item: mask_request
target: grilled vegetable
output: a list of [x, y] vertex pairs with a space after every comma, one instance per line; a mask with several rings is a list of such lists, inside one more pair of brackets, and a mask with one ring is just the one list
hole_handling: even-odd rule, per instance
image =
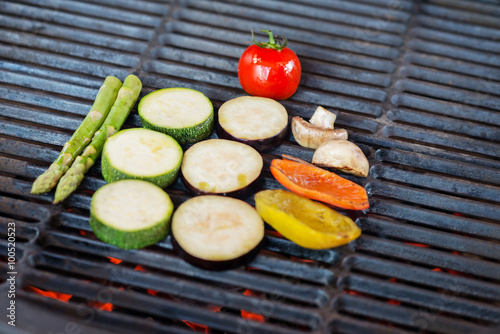
[[173, 215], [172, 222], [172, 231], [174, 247], [182, 258], [194, 265], [207, 269], [222, 270], [236, 267], [245, 263], [257, 254], [258, 246], [264, 237], [264, 224], [260, 216], [249, 204], [237, 199], [219, 196], [208, 195], [195, 197], [181, 204]]
[[353, 143], [345, 140], [331, 140], [324, 142], [318, 147], [314, 153], [312, 161], [313, 164], [324, 167], [330, 167], [358, 176], [367, 177], [369, 170], [369, 163], [366, 157], [359, 147]]
[[68, 142], [65, 143], [59, 155], [46, 171], [36, 179], [32, 186], [31, 194], [39, 194], [47, 192], [54, 188], [59, 180], [69, 168], [76, 157], [80, 154], [90, 141], [92, 137], [104, 121], [115, 100], [119, 90], [122, 84], [120, 80], [112, 76], [108, 76], [99, 90], [95, 100], [88, 114], [74, 133]]
[[336, 118], [336, 114], [333, 113], [320, 106], [318, 106], [315, 111], [310, 120], [309, 119], [309, 123], [316, 127], [324, 129], [334, 129], [334, 125]]
[[214, 115], [212, 103], [203, 93], [195, 90], [184, 88], [168, 88], [155, 91], [142, 98], [138, 107], [138, 112], [140, 116], [143, 127], [165, 133], [177, 140], [180, 144], [193, 143], [205, 139], [212, 133], [214, 124]]
[[288, 98], [296, 92], [300, 81], [301, 73], [301, 65], [297, 56], [292, 50], [287, 47], [287, 40], [284, 36], [279, 36], [283, 41], [281, 44], [276, 42], [272, 32], [268, 30], [260, 30], [269, 35], [269, 42], [265, 43], [257, 42], [252, 34], [254, 44], [248, 47], [241, 56], [238, 65], [238, 78], [243, 89], [248, 93], [252, 95], [266, 97], [278, 100]]
[[291, 124], [292, 134], [299, 145], [306, 147], [315, 149], [322, 143], [329, 140], [347, 140], [348, 136], [346, 129], [334, 129], [334, 123], [336, 118], [335, 114], [328, 111], [320, 106], [319, 105], [309, 122], [306, 121], [298, 116], [293, 117]]
[[146, 129], [138, 128], [134, 128], [121, 131], [107, 140], [104, 146], [102, 157], [102, 173], [104, 178], [107, 182], [111, 182], [123, 179], [140, 179], [151, 182], [163, 188], [171, 184], [176, 180], [181, 163], [183, 154], [182, 148], [173, 138], [165, 134]]
[[94, 193], [91, 203], [90, 224], [95, 235], [103, 241], [124, 249], [141, 248], [159, 242], [167, 236], [173, 210], [173, 205], [167, 193], [152, 183], [140, 180], [121, 180], [103, 186]]
[[218, 122], [217, 133], [220, 138], [228, 139], [238, 141], [249, 145], [260, 151], [266, 150], [280, 145], [286, 135], [288, 122], [288, 115], [286, 109], [279, 103], [271, 99], [259, 97], [243, 96], [225, 102], [220, 108], [218, 114]]
[[341, 246], [355, 239], [361, 234], [361, 230], [357, 226], [350, 218], [339, 213], [322, 204], [315, 202], [304, 197], [284, 190], [265, 190], [255, 194], [255, 202], [257, 210], [262, 219], [285, 237], [303, 247], [314, 249], [324, 249]]
[[288, 160], [274, 159], [271, 165], [271, 171], [274, 177], [286, 188], [300, 195], [332, 205], [340, 208], [352, 210], [363, 210], [369, 207], [368, 197], [364, 188], [331, 172], [325, 170], [308, 163]]
[[63, 200], [68, 196], [76, 189], [83, 179], [84, 175], [93, 165], [100, 154], [107, 138], [116, 133], [121, 127], [128, 116], [138, 97], [142, 87], [141, 81], [135, 75], [129, 75], [125, 80], [111, 109], [106, 119], [94, 136], [91, 142], [79, 157], [77, 157], [69, 170], [61, 179], [56, 189], [54, 204]]
[[220, 194], [234, 196], [243, 196], [255, 185], [261, 173], [263, 162], [261, 155], [256, 150], [249, 146], [241, 143], [222, 139], [212, 139], [196, 143], [185, 152], [181, 167], [182, 174], [184, 182], [189, 189], [196, 194]]

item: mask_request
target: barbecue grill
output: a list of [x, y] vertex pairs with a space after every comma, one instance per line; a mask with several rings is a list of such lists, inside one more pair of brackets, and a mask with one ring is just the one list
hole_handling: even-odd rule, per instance
[[[291, 1], [117, 0], [2, 0], [0, 6], [0, 292], [1, 333], [248, 333], [496, 333], [500, 332], [500, 3], [496, 0], [465, 1], [461, 0], [295, 0]], [[317, 104], [338, 112], [336, 127], [347, 128], [350, 139], [361, 147], [369, 159], [371, 170], [367, 180], [344, 175], [367, 189], [372, 207], [355, 217], [364, 234], [345, 247], [319, 251], [304, 249], [284, 239], [268, 228], [262, 251], [248, 266], [221, 272], [206, 271], [187, 264], [174, 254], [169, 238], [142, 250], [121, 250], [97, 240], [88, 225], [90, 197], [104, 183], [97, 163], [76, 192], [62, 204], [52, 205], [53, 194], [30, 195], [31, 182], [48, 167], [88, 111], [102, 81], [108, 74], [124, 79], [130, 72], [139, 76], [144, 85], [141, 97], [156, 89], [181, 86], [200, 90], [212, 100], [216, 109], [226, 100], [242, 95], [236, 73], [237, 61], [250, 39], [250, 30], [264, 28], [288, 37], [290, 47], [300, 56], [304, 74], [297, 94], [282, 102], [291, 116], [310, 118]], [[8, 292], [11, 284], [8, 263], [8, 223], [16, 225], [16, 327], [7, 325]], [[264, 189], [281, 188], [268, 171], [270, 160], [286, 153], [310, 161], [313, 151], [296, 145], [291, 134], [283, 145], [263, 155], [265, 163]], [[179, 181], [166, 190], [177, 206], [191, 196]], [[124, 127], [141, 126], [135, 109]]]

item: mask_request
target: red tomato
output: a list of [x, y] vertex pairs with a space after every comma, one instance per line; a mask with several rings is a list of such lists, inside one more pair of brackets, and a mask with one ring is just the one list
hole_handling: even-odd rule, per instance
[[268, 30], [260, 30], [269, 34], [269, 43], [259, 43], [253, 38], [254, 44], [250, 46], [245, 50], [240, 58], [238, 66], [238, 77], [241, 85], [244, 90], [251, 95], [265, 97], [280, 100], [288, 98], [294, 94], [298, 87], [301, 75], [301, 64], [296, 54], [290, 49], [286, 47], [287, 39], [281, 36], [284, 40], [283, 44], [277, 44], [274, 40], [272, 33]]

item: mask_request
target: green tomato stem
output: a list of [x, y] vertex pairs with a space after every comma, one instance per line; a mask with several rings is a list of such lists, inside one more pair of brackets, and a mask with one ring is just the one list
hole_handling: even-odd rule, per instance
[[266, 43], [262, 42], [258, 42], [255, 38], [253, 30], [251, 30], [252, 38], [254, 44], [262, 48], [271, 48], [275, 50], [279, 51], [286, 47], [286, 46], [288, 42], [286, 38], [281, 35], [275, 36], [282, 39], [282, 43], [278, 43], [275, 41], [275, 37], [270, 30], [264, 29], [260, 29], [260, 31], [268, 34], [269, 38], [269, 42]]

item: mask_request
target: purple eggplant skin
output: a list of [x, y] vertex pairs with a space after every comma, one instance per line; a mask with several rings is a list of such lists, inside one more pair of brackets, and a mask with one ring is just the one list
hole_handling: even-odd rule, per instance
[[193, 186], [186, 180], [184, 176], [180, 172], [180, 177], [186, 189], [196, 196], [201, 195], [218, 195], [225, 196], [242, 199], [257, 191], [261, 188], [263, 181], [262, 173], [263, 175], [263, 171], [262, 169], [259, 175], [254, 181], [243, 187], [230, 192], [220, 193], [216, 193], [204, 191]]
[[242, 266], [252, 261], [257, 255], [264, 241], [262, 241], [253, 249], [247, 253], [241, 256], [231, 260], [219, 261], [205, 260], [194, 256], [185, 251], [178, 243], [175, 238], [171, 233], [171, 240], [174, 250], [178, 256], [187, 262], [197, 267], [207, 270], [216, 271], [220, 271], [234, 269], [238, 267]]
[[217, 136], [221, 139], [225, 139], [239, 142], [250, 146], [260, 152], [268, 151], [275, 148], [279, 146], [287, 136], [288, 128], [288, 121], [286, 126], [277, 134], [271, 137], [260, 139], [244, 139], [233, 136], [222, 127], [218, 121], [217, 123], [216, 130]]

